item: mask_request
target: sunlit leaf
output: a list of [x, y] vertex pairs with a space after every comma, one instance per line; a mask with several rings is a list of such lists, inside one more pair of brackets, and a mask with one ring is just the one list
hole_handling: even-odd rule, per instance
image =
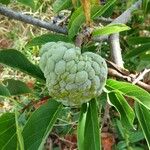
[[93, 34], [93, 36], [107, 35], [110, 34], [121, 32], [127, 30], [129, 30], [131, 28], [124, 24], [111, 24], [109, 25], [95, 29], [92, 34]]
[[87, 114], [85, 126], [84, 141], [84, 150], [101, 150], [100, 137], [99, 121], [98, 112], [96, 101], [96, 99], [92, 99], [89, 103], [89, 106]]
[[80, 111], [80, 117], [78, 123], [77, 133], [78, 141], [78, 149], [80, 150], [84, 150], [84, 138], [85, 128], [87, 113], [87, 104], [83, 104]]
[[130, 127], [134, 128], [133, 126], [134, 116], [135, 118], [134, 112], [133, 110], [127, 102], [125, 98], [124, 98], [120, 92], [112, 92], [110, 93], [109, 94], [109, 98], [110, 104], [114, 106], [117, 110], [119, 112], [122, 124], [125, 128], [132, 128]]
[[115, 91], [116, 90], [120, 91], [122, 94], [132, 98], [137, 101], [137, 102], [141, 104], [147, 108], [150, 109], [150, 94], [148, 92], [141, 88], [137, 86], [130, 83], [118, 81], [110, 79], [108, 79], [107, 82], [107, 86], [111, 88]]

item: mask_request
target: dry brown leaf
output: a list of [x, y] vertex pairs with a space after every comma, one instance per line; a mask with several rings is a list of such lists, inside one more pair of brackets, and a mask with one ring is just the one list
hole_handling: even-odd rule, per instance
[[114, 135], [108, 132], [103, 132], [102, 135], [102, 144], [103, 150], [112, 150], [112, 147], [115, 143], [115, 139]]
[[91, 10], [91, 4], [90, 0], [81, 0], [83, 9], [84, 11], [85, 16], [86, 20], [86, 25], [89, 26], [90, 26], [91, 20], [90, 21], [91, 16], [91, 12], [90, 14]]

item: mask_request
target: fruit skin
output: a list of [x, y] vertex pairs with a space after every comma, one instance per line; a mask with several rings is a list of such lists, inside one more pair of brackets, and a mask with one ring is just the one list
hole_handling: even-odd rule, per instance
[[94, 53], [90, 52], [86, 52], [82, 54], [81, 53], [81, 49], [72, 44], [59, 41], [60, 42], [50, 42], [43, 45], [40, 51], [40, 57], [41, 55], [40, 63], [40, 67], [43, 72], [46, 79], [46, 85], [48, 89], [51, 96], [57, 100], [62, 102], [64, 105], [68, 106], [72, 106], [79, 107], [84, 103], [89, 101], [93, 98], [100, 95], [104, 86], [105, 86], [106, 81], [107, 77], [107, 72], [108, 72], [106, 63], [104, 59], [100, 56]]

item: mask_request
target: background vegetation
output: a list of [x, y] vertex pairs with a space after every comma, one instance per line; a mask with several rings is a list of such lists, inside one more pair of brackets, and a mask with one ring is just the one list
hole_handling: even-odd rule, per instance
[[[149, 13], [150, 7], [150, 0], [109, 0], [105, 1], [91, 0], [71, 0], [0, 0], [0, 59], [0, 150], [10, 150], [22, 149], [20, 150], [61, 149], [97, 150], [101, 149], [108, 150], [145, 150], [150, 149], [150, 93], [150, 17]], [[64, 106], [60, 103], [51, 98], [45, 85], [45, 78], [38, 66], [39, 62], [39, 51], [42, 45], [51, 41], [63, 41], [72, 43], [81, 48], [82, 52], [89, 51], [99, 54], [107, 60], [108, 70], [108, 79], [104, 91], [101, 96], [91, 100], [89, 103], [85, 104], [80, 108], [73, 108]]]

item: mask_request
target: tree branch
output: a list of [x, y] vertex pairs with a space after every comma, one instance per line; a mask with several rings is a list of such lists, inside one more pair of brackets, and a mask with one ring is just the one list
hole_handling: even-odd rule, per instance
[[139, 8], [140, 8], [140, 7], [142, 4], [142, 0], [138, 0], [138, 1], [125, 11], [118, 17], [115, 19], [114, 18], [114, 22], [113, 20], [111, 24], [120, 23], [125, 24], [131, 19], [131, 15], [133, 11]]
[[123, 68], [123, 61], [122, 57], [120, 44], [119, 37], [119, 33], [114, 34], [110, 35], [109, 40], [110, 40], [111, 52], [111, 58], [114, 63], [120, 67]]
[[65, 28], [63, 28], [52, 23], [40, 20], [31, 16], [23, 14], [19, 12], [16, 12], [4, 6], [0, 5], [0, 14], [1, 14], [10, 18], [13, 19], [25, 22], [26, 23], [27, 23], [40, 27], [56, 32], [60, 33], [67, 34], [67, 29]]
[[94, 20], [99, 21], [106, 23], [111, 23], [114, 19], [102, 17], [98, 17]]
[[[119, 16], [110, 23], [112, 24], [116, 24], [120, 23], [125, 24], [131, 19], [131, 15], [133, 11], [139, 8], [140, 8], [140, 7], [142, 4], [142, 0], [138, 0], [138, 1], [125, 11]], [[108, 36], [101, 36], [97, 37], [93, 37], [92, 40], [94, 41], [98, 41], [96, 42], [106, 40], [108, 39]]]
[[[110, 35], [109, 40], [110, 40], [111, 52], [112, 61], [118, 65], [118, 66], [123, 68], [124, 65], [121, 52], [120, 42], [119, 37], [119, 33], [115, 33], [115, 34]], [[112, 22], [111, 24], [121, 23], [125, 23], [124, 24], [128, 22], [131, 18], [131, 15], [132, 11], [140, 7], [140, 6], [142, 2], [141, 0], [140, 0], [134, 4], [121, 15], [118, 17], [113, 21]]]
[[[60, 33], [67, 34], [67, 29], [65, 28], [63, 28], [52, 23], [44, 21], [41, 20], [28, 15], [23, 14], [19, 12], [16, 12], [4, 6], [0, 5], [0, 14], [1, 14], [10, 18], [21, 21], [37, 26], [50, 30], [56, 32]], [[142, 0], [138, 0], [137, 2], [128, 9], [121, 15], [117, 18], [112, 21], [112, 23], [126, 23], [131, 17], [131, 15], [132, 11], [140, 7], [142, 2]], [[100, 41], [107, 40], [108, 38], [108, 36], [102, 36], [98, 37], [93, 37], [92, 40], [96, 41]]]

